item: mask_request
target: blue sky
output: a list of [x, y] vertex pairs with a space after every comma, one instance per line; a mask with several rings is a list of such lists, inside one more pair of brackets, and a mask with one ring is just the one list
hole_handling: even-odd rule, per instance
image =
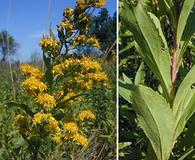
[[[0, 0], [0, 31], [4, 29], [8, 29], [9, 33], [11, 34], [20, 45], [18, 52], [17, 58], [22, 61], [26, 61], [30, 60], [31, 53], [36, 51], [42, 53], [38, 44], [43, 34], [47, 33], [50, 22], [52, 22], [52, 27], [55, 32], [55, 26], [59, 23], [62, 18], [62, 14], [65, 7], [74, 7], [77, 0]], [[107, 0], [105, 7], [108, 9], [111, 16], [116, 10], [116, 4], [115, 0]]]

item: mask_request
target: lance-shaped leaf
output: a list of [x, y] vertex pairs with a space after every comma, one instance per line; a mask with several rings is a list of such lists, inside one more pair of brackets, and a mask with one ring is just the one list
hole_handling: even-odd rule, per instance
[[186, 124], [189, 119], [193, 114], [195, 111], [195, 89], [192, 88], [192, 84], [195, 83], [195, 66], [193, 66], [193, 67], [188, 73], [179, 87], [178, 92], [177, 90], [176, 96], [174, 100], [173, 107], [173, 113], [176, 120], [176, 138], [180, 135], [184, 128]]
[[144, 61], [161, 81], [167, 100], [171, 98], [172, 86], [170, 72], [171, 74], [171, 69], [170, 65], [171, 61], [169, 53], [169, 50], [167, 46], [166, 41], [161, 28], [158, 18], [153, 15], [146, 10], [146, 5], [147, 7], [145, 0], [138, 2], [137, 6], [131, 8], [128, 4], [124, 3], [123, 7], [121, 10], [121, 18], [123, 22], [133, 34], [134, 38], [138, 45], [140, 50], [139, 52], [141, 56]]
[[156, 92], [149, 88], [141, 85], [137, 87], [133, 93], [133, 107], [137, 115], [138, 121], [139, 119], [139, 124], [150, 141], [158, 160], [168, 160], [170, 156], [170, 155], [173, 145], [174, 130], [175, 124], [172, 113], [170, 107], [164, 98]]
[[173, 0], [160, 0], [158, 1], [160, 9], [164, 10], [165, 9], [169, 14], [171, 18], [172, 23], [174, 28], [176, 28], [177, 24], [177, 20], [176, 15], [175, 6]]
[[135, 77], [135, 83], [134, 81], [135, 85], [144, 84], [144, 78], [145, 74], [144, 69], [144, 64], [143, 61], [140, 65]]
[[188, 17], [192, 8], [193, 8], [195, 0], [184, 0], [184, 2], [179, 18], [177, 32], [177, 42], [179, 43], [181, 39], [183, 32], [185, 28], [185, 26], [187, 22]]
[[191, 38], [192, 36], [195, 32], [195, 7], [191, 10], [190, 16], [189, 14], [185, 27], [185, 28], [182, 34], [182, 36], [180, 42], [178, 42], [179, 44], [179, 48], [177, 54], [177, 67], [178, 69], [181, 64], [183, 55]]
[[121, 96], [130, 103], [132, 103], [132, 96], [134, 89], [135, 86], [133, 86], [135, 85], [126, 81], [123, 81], [119, 80], [119, 95]]

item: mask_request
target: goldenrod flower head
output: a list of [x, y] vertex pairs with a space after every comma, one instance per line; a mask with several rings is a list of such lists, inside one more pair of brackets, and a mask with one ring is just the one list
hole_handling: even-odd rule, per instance
[[67, 21], [61, 21], [60, 26], [61, 27], [67, 31], [68, 32], [72, 32], [70, 33], [74, 32], [74, 26], [73, 26], [71, 22], [70, 24], [70, 22], [66, 20]]
[[98, 82], [103, 81], [109, 80], [108, 79], [107, 75], [103, 72], [97, 72], [95, 73], [90, 73], [86, 74], [86, 79], [87, 79]]
[[60, 131], [60, 129], [58, 125], [58, 121], [53, 117], [52, 116], [51, 114], [48, 114], [47, 119], [48, 123], [49, 124], [45, 126], [46, 131], [50, 132], [53, 131], [55, 133], [59, 133]]
[[20, 115], [17, 115], [15, 119], [16, 123], [20, 124], [26, 121], [27, 119], [27, 117], [23, 115], [19, 114]]
[[82, 10], [89, 5], [88, 0], [77, 0], [76, 4], [76, 8], [80, 10]]
[[88, 40], [87, 38], [87, 44], [93, 47], [100, 48], [100, 46], [99, 42], [96, 38], [92, 37], [91, 36]]
[[38, 112], [39, 113], [35, 114], [32, 120], [32, 121], [34, 125], [39, 124], [43, 123], [41, 122], [43, 121], [47, 118], [47, 114], [42, 113]]
[[57, 144], [61, 143], [61, 132], [59, 132], [55, 134], [54, 135], [52, 138], [53, 141]]
[[82, 148], [87, 148], [88, 144], [89, 143], [87, 138], [84, 136], [78, 133], [77, 133], [73, 135], [73, 141], [74, 141], [78, 144], [82, 146], [84, 147]]
[[80, 121], [84, 121], [86, 119], [92, 119], [92, 120], [96, 118], [94, 114], [89, 110], [83, 110], [85, 111], [81, 111], [79, 114], [79, 116], [78, 116]]
[[58, 125], [58, 121], [49, 113], [48, 114], [37, 112], [39, 113], [35, 114], [32, 120], [32, 121], [34, 125], [41, 124], [43, 122], [47, 122], [47, 123], [44, 127], [47, 132], [49, 132], [54, 131], [52, 132], [56, 133], [60, 132], [60, 129]]
[[99, 8], [105, 5], [106, 0], [96, 0], [95, 5], [96, 8]]
[[63, 100], [65, 101], [75, 96], [75, 93], [73, 91], [69, 91], [71, 92], [68, 92], [66, 96], [64, 96]]
[[15, 120], [19, 127], [20, 131], [21, 134], [25, 137], [27, 137], [29, 132], [29, 129], [27, 116], [19, 114], [19, 115], [16, 116]]
[[39, 68], [35, 67], [34, 67], [31, 65], [27, 64], [23, 64], [19, 67], [21, 67], [22, 74], [25, 76], [30, 77], [32, 76], [33, 77], [40, 79], [43, 77], [43, 73], [41, 72]]
[[100, 48], [100, 45], [98, 41], [95, 37], [83, 35], [79, 35], [73, 38], [72, 39], [71, 41], [74, 46], [78, 46], [81, 45], [86, 46], [90, 46], [98, 48]]
[[82, 88], [86, 90], [90, 90], [92, 88], [93, 84], [93, 83], [90, 79], [89, 81], [83, 82], [83, 85], [82, 83], [80, 84]]
[[81, 60], [81, 64], [86, 68], [84, 69], [91, 70], [101, 70], [101, 66], [97, 61], [90, 59], [92, 58], [87, 57], [83, 57]]
[[74, 9], [72, 8], [66, 8], [64, 11], [64, 15], [66, 18], [70, 18], [73, 14], [74, 13]]
[[44, 52], [53, 53], [55, 55], [59, 52], [60, 46], [58, 42], [52, 37], [51, 38], [43, 37], [39, 43], [39, 44], [42, 48]]
[[63, 74], [64, 69], [63, 64], [58, 64], [54, 66], [52, 70], [52, 73], [55, 75], [63, 75], [64, 73]]
[[56, 102], [54, 97], [46, 93], [42, 93], [38, 94], [38, 96], [36, 100], [38, 104], [39, 103], [41, 105], [43, 105], [43, 107], [46, 111], [50, 111], [52, 109], [56, 106]]
[[67, 122], [69, 123], [64, 123], [64, 127], [63, 125], [64, 129], [65, 132], [73, 133], [74, 134], [78, 132], [78, 128], [76, 123], [72, 122]]
[[39, 92], [43, 92], [47, 87], [46, 84], [45, 84], [41, 81], [38, 79], [34, 77], [31, 77], [27, 79], [22, 82], [22, 85], [30, 96], [34, 95], [38, 92], [39, 94]]

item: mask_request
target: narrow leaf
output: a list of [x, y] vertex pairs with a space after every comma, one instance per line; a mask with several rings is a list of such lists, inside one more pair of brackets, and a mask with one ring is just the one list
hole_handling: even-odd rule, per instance
[[195, 66], [193, 66], [186, 76], [183, 81], [179, 87], [178, 92], [177, 90], [176, 96], [174, 100], [173, 107], [173, 113], [176, 120], [176, 138], [180, 135], [184, 128], [186, 124], [189, 119], [193, 114], [195, 111], [195, 89], [192, 88], [192, 84], [195, 83], [195, 75], [194, 77], [195, 70]]
[[124, 82], [131, 84], [132, 84], [132, 82], [130, 78], [128, 77], [127, 77], [123, 72], [122, 75]]
[[144, 69], [144, 64], [143, 61], [140, 65], [135, 77], [135, 83], [134, 81], [135, 85], [141, 84], [144, 84], [144, 78], [145, 74]]
[[119, 84], [119, 95], [121, 96], [130, 103], [132, 103], [132, 96], [134, 89], [134, 85], [126, 82], [125, 81], [121, 81], [120, 79]]
[[192, 36], [195, 32], [195, 19], [194, 21], [195, 17], [195, 7], [194, 7], [191, 12], [189, 16], [188, 17], [185, 27], [184, 32], [183, 30], [182, 36], [180, 42], [177, 43], [179, 43], [177, 55], [177, 67], [178, 69], [181, 64], [183, 55], [185, 51]]
[[193, 8], [195, 0], [184, 0], [184, 2], [179, 18], [177, 32], [177, 42], [179, 43], [181, 39], [183, 32], [185, 28], [185, 26], [187, 22], [188, 17], [192, 8]]

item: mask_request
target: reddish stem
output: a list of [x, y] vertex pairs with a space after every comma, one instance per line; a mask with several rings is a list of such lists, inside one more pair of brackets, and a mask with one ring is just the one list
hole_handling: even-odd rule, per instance
[[173, 91], [175, 92], [176, 83], [177, 73], [177, 57], [176, 53], [177, 51], [177, 47], [176, 34], [174, 36], [173, 48], [172, 55], [172, 74], [171, 78], [172, 78]]

